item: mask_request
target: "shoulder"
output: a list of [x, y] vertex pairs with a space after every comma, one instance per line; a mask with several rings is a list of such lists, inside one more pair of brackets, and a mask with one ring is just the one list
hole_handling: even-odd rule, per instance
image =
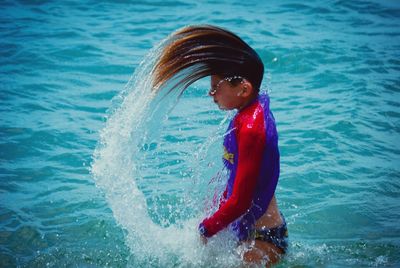
[[242, 133], [246, 133], [250, 135], [258, 135], [264, 133], [265, 129], [264, 111], [259, 101], [258, 100], [250, 106], [246, 108], [238, 113], [234, 120], [234, 124], [238, 134]]

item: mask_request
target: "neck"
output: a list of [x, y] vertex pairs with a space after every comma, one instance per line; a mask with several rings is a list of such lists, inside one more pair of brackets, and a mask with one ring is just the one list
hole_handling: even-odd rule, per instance
[[238, 109], [239, 112], [246, 108], [247, 107], [254, 102], [255, 98], [256, 100], [258, 96], [258, 94], [253, 94], [247, 98], [243, 101], [243, 103]]

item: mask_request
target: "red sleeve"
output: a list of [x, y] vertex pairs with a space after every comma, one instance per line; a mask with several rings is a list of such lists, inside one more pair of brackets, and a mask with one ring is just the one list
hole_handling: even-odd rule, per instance
[[213, 215], [202, 222], [207, 231], [206, 236], [210, 237], [224, 228], [243, 214], [250, 208], [261, 165], [265, 143], [264, 119], [261, 117], [262, 122], [251, 122], [254, 124], [239, 124], [242, 126], [237, 130], [238, 154], [238, 162], [236, 175], [231, 196]]

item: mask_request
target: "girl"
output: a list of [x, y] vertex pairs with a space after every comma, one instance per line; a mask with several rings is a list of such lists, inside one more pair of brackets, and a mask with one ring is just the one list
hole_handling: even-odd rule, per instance
[[158, 89], [170, 81], [170, 92], [179, 86], [182, 92], [192, 83], [203, 77], [211, 76], [211, 87], [209, 94], [220, 109], [227, 110], [237, 109], [237, 113], [230, 123], [224, 141], [224, 150], [223, 161], [229, 172], [229, 178], [218, 209], [215, 213], [201, 222], [199, 226], [199, 231], [203, 241], [227, 227], [234, 232], [241, 244], [249, 248], [243, 255], [244, 261], [257, 263], [266, 262], [270, 264], [277, 262], [287, 248], [287, 227], [283, 216], [279, 211], [274, 194], [279, 176], [279, 161], [278, 138], [274, 118], [269, 109], [269, 97], [265, 94], [259, 94], [264, 71], [263, 63], [256, 52], [240, 38], [229, 31], [218, 27], [206, 25], [184, 27], [168, 38], [161, 53], [157, 59], [153, 74], [154, 89]]

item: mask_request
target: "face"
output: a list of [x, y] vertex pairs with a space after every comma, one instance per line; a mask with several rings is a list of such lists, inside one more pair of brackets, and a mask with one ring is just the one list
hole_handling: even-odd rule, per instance
[[225, 110], [239, 109], [242, 105], [243, 100], [241, 97], [242, 85], [239, 83], [238, 85], [234, 86], [222, 77], [215, 75], [211, 75], [211, 88], [209, 94], [213, 98], [214, 102], [218, 105], [220, 109]]

